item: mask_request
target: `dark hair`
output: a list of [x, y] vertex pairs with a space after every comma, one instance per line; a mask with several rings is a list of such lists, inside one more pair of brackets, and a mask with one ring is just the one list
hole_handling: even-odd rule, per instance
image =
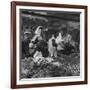
[[39, 29], [43, 29], [42, 25]]

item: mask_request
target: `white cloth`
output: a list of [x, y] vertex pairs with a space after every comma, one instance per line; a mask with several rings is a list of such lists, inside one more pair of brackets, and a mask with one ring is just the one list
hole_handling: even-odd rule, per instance
[[72, 37], [71, 36], [70, 34], [67, 34], [65, 38], [64, 36], [64, 42], [66, 43], [70, 42]]
[[64, 41], [61, 34], [60, 32], [56, 39], [57, 46], [57, 50], [63, 50], [62, 43], [62, 41]]
[[53, 35], [52, 38], [49, 39], [48, 43], [48, 47], [49, 55], [52, 57], [53, 56], [57, 57], [57, 54], [56, 47], [52, 45], [52, 39], [56, 40], [55, 39]]
[[36, 51], [33, 57], [34, 58], [34, 62], [38, 62], [39, 64], [40, 60], [43, 60], [42, 53], [38, 51]]
[[63, 41], [64, 41], [60, 32], [56, 39], [56, 43], [58, 44], [62, 42]]
[[40, 35], [41, 34], [41, 30], [40, 27], [42, 26], [38, 26], [36, 30], [35, 29], [35, 34]]

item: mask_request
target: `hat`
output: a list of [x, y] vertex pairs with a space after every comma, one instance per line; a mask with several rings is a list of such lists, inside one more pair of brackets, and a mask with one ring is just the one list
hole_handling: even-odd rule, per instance
[[42, 26], [38, 26], [36, 29], [35, 34], [38, 34], [40, 30], [41, 28], [42, 30]]
[[24, 33], [25, 34], [31, 34], [30, 30], [29, 32], [27, 28]]

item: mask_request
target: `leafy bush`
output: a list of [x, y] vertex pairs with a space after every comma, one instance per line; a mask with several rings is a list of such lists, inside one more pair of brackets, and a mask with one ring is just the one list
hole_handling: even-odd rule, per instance
[[[55, 58], [53, 60], [49, 61], [50, 57], [49, 59], [45, 58], [42, 60], [41, 59], [38, 65], [38, 62], [35, 62], [32, 57], [26, 58], [21, 60], [21, 77], [20, 77], [21, 79], [26, 78], [40, 78], [45, 77], [43, 78], [48, 77], [56, 77], [71, 76], [79, 76], [80, 74], [80, 66], [79, 57], [77, 58], [74, 57], [74, 58], [70, 56], [71, 57], [67, 56], [64, 56]], [[62, 60], [62, 57], [64, 58]]]

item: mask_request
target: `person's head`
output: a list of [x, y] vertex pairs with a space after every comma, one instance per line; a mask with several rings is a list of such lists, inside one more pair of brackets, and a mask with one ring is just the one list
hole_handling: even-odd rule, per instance
[[55, 39], [55, 37], [53, 33], [52, 35], [52, 39]]
[[36, 34], [40, 35], [43, 28], [42, 26], [38, 26], [35, 31], [35, 35]]
[[28, 39], [31, 33], [27, 31], [25, 31], [24, 34], [24, 39]]
[[62, 30], [58, 33], [62, 35], [63, 35], [63, 31]]

